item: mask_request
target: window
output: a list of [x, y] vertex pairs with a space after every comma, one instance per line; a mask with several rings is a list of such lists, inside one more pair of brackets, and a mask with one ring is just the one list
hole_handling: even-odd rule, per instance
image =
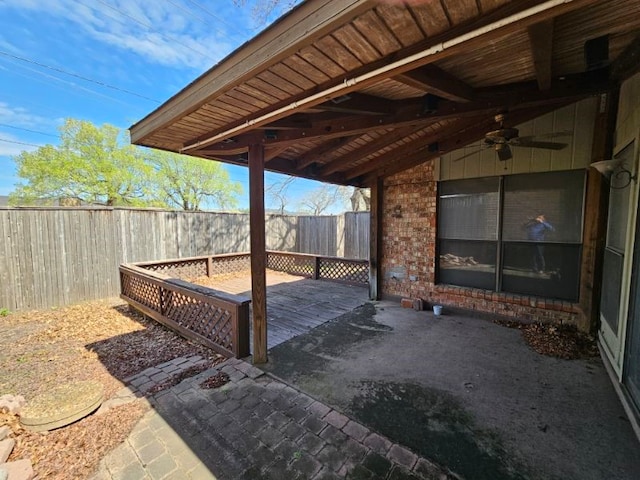
[[437, 280], [440, 283], [571, 300], [578, 300], [584, 188], [584, 171], [568, 171], [563, 172], [542, 173], [441, 182], [439, 186], [438, 225], [438, 252], [439, 256]]

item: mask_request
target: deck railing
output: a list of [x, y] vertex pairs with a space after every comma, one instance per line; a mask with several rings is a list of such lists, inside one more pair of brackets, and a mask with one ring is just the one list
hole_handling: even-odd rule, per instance
[[[201, 343], [228, 357], [243, 357], [249, 355], [249, 298], [229, 294], [191, 283], [187, 280], [250, 270], [250, 253], [237, 253], [126, 264], [120, 265], [121, 297], [136, 309], [186, 337]], [[309, 278], [327, 280], [362, 286], [368, 285], [368, 261], [305, 254], [269, 251], [267, 255], [267, 268]]]

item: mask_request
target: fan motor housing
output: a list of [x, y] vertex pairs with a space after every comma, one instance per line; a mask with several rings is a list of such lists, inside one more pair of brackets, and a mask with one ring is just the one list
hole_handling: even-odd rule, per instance
[[515, 128], [502, 128], [497, 130], [488, 132], [486, 135], [486, 138], [496, 143], [505, 143], [514, 138], [518, 137], [519, 131]]

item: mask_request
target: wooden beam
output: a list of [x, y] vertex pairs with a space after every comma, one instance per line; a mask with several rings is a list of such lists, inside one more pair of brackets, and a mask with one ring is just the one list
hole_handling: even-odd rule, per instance
[[369, 264], [369, 296], [371, 300], [379, 300], [381, 296], [382, 292], [381, 286], [382, 282], [382, 275], [380, 271], [382, 248], [383, 208], [383, 183], [381, 179], [377, 178], [371, 182], [370, 189], [370, 241]]
[[260, 364], [267, 362], [267, 328], [266, 263], [265, 223], [264, 188], [264, 147], [258, 144], [249, 146], [249, 173], [250, 207], [250, 231], [251, 265], [253, 328], [253, 363]]
[[408, 72], [403, 73], [393, 78], [395, 80], [412, 87], [438, 96], [456, 102], [465, 102], [473, 100], [474, 96], [474, 92], [473, 88], [456, 77], [433, 65], [429, 64]]
[[553, 34], [554, 22], [552, 18], [548, 20], [528, 26], [528, 33], [537, 81], [540, 90], [545, 91], [550, 89], [552, 77], [552, 58]]

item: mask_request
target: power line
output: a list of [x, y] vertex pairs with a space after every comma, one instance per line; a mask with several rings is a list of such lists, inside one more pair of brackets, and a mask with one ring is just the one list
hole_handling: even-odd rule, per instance
[[156, 29], [152, 26], [117, 8], [102, 0], [96, 0], [97, 2], [102, 4], [111, 9], [137, 23], [152, 31], [157, 33], [166, 38], [202, 56], [210, 59], [215, 61], [215, 58], [184, 43], [174, 37], [161, 32]]
[[38, 134], [51, 137], [58, 138], [58, 135], [51, 134], [39, 131], [15, 126], [2, 123], [0, 123], [0, 127], [3, 127], [15, 129]]
[[29, 146], [37, 147], [38, 148], [42, 147], [42, 145], [38, 145], [30, 143], [23, 142], [10, 140], [2, 138], [0, 138], [0, 141], [15, 144]]
[[[23, 68], [38, 75], [54, 80], [61, 83], [66, 84], [74, 89], [86, 92], [98, 97], [101, 97], [106, 99], [126, 106], [130, 106], [129, 104], [119, 99], [114, 98], [104, 94], [90, 89], [72, 82], [37, 70], [26, 66], [20, 66]], [[39, 79], [36, 79], [32, 76], [26, 75], [23, 73], [15, 71], [11, 71], [11, 73], [22, 75], [36, 80], [43, 81]], [[60, 84], [55, 86], [62, 87]], [[49, 82], [47, 85], [51, 85]]]
[[146, 96], [115, 86], [96, 80], [56, 67], [50, 66], [37, 61], [16, 55], [4, 51], [0, 51], [0, 55], [31, 64], [70, 76], [114, 90], [131, 95], [160, 104], [161, 102]]

